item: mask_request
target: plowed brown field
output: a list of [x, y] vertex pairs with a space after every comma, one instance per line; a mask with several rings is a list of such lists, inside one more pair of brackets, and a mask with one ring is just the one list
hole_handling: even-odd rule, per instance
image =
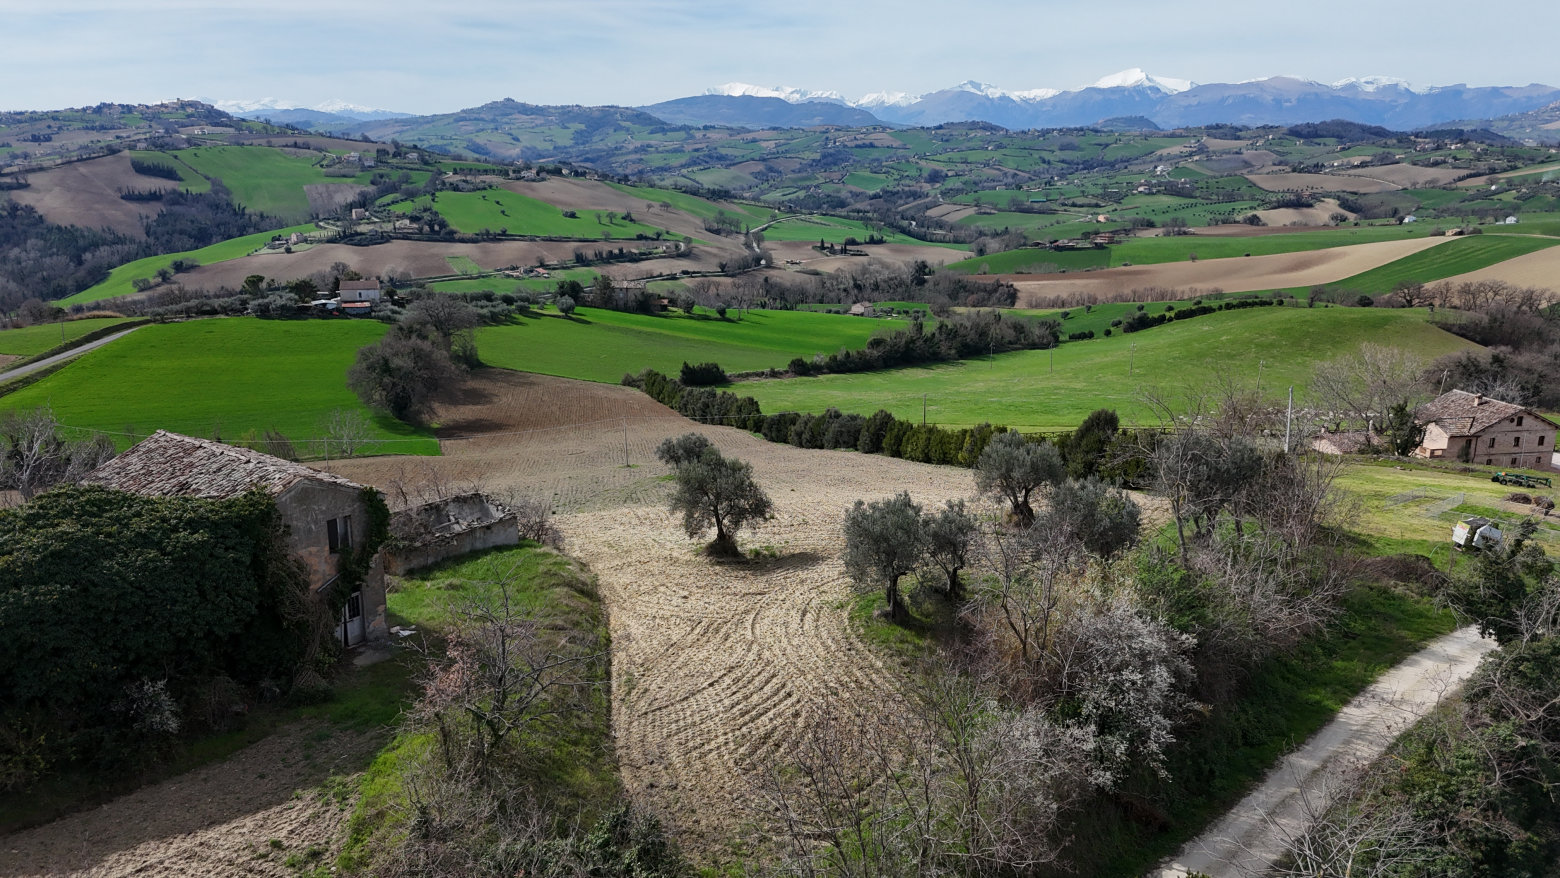
[[1172, 288], [1217, 288], [1230, 292], [1260, 291], [1332, 283], [1454, 239], [1446, 238], [1424, 238], [1408, 240], [1372, 243], [1284, 254], [1156, 264], [1056, 275], [1017, 275], [1001, 276], [1018, 287], [1020, 308], [1056, 295], [1085, 293], [1112, 294], [1153, 286]]
[[[430, 472], [457, 484], [475, 480], [488, 490], [546, 497], [554, 503], [571, 552], [597, 573], [610, 614], [613, 643], [614, 724], [623, 777], [631, 795], [661, 811], [695, 851], [715, 845], [748, 816], [740, 807], [748, 772], [761, 760], [791, 751], [819, 706], [834, 700], [859, 705], [892, 695], [895, 671], [858, 639], [847, 616], [851, 590], [838, 552], [844, 511], [854, 500], [884, 498], [904, 489], [927, 505], [973, 493], [969, 470], [929, 466], [851, 452], [804, 450], [765, 442], [737, 429], [696, 425], [628, 388], [484, 370], [461, 399], [442, 412], [448, 426], [443, 458], [338, 461], [331, 469], [361, 482], [387, 487]], [[775, 518], [740, 537], [742, 545], [772, 550], [773, 557], [741, 564], [714, 564], [703, 558], [663, 505], [669, 488], [652, 450], [661, 440], [693, 429], [708, 435], [725, 453], [749, 461], [775, 505]], [[626, 432], [630, 469], [622, 467]], [[479, 429], [481, 438], [455, 439]]]

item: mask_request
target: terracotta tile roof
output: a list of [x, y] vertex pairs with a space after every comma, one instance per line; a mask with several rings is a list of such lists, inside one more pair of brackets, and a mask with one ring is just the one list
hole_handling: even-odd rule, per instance
[[1462, 436], [1475, 435], [1508, 418], [1521, 414], [1537, 418], [1553, 425], [1548, 419], [1522, 406], [1458, 390], [1452, 390], [1421, 406], [1416, 416], [1421, 423], [1437, 423], [1450, 436]]
[[234, 497], [257, 488], [275, 497], [301, 481], [311, 480], [353, 488], [360, 487], [347, 479], [256, 451], [160, 430], [152, 436], [87, 475], [83, 482], [147, 496], [187, 496], [213, 499]]

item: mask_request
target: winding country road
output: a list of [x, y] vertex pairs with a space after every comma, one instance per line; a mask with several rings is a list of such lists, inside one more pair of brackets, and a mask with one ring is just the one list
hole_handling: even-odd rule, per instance
[[141, 327], [135, 326], [41, 360], [0, 373], [0, 384], [75, 358], [125, 336]]
[[1484, 656], [1497, 647], [1494, 641], [1481, 638], [1473, 626], [1443, 636], [1386, 673], [1341, 710], [1337, 717], [1270, 772], [1264, 782], [1203, 834], [1187, 843], [1175, 857], [1151, 874], [1160, 878], [1183, 878], [1192, 872], [1220, 878], [1245, 878], [1262, 874], [1282, 856], [1284, 839], [1305, 829], [1308, 800], [1315, 804], [1323, 794], [1329, 767], [1361, 761], [1372, 761], [1381, 756], [1395, 738], [1469, 678]]

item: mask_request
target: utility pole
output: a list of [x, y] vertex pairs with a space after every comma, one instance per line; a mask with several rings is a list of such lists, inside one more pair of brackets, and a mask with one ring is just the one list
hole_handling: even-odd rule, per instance
[[1135, 341], [1129, 345], [1129, 376], [1133, 374], [1134, 369], [1135, 351]]
[[1265, 361], [1259, 359], [1259, 366], [1256, 383], [1256, 392], [1258, 396], [1260, 396], [1261, 384], [1261, 377], [1263, 368]]
[[923, 428], [926, 424], [927, 420], [927, 395], [923, 393]]
[[1287, 455], [1290, 451], [1293, 408], [1293, 385], [1291, 385], [1288, 394], [1288, 408], [1286, 418], [1286, 428], [1284, 444], [1284, 450]]
[[625, 417], [622, 422], [623, 428], [623, 438], [624, 468], [630, 467], [629, 458], [627, 426], [627, 421]]

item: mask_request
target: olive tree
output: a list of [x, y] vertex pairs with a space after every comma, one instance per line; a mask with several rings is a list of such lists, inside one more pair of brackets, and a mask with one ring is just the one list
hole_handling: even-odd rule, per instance
[[947, 583], [947, 595], [950, 600], [959, 600], [962, 593], [960, 573], [967, 566], [978, 539], [978, 523], [975, 517], [967, 511], [963, 500], [955, 501], [949, 500], [942, 509], [928, 513], [923, 518], [922, 527], [926, 542], [926, 559], [945, 575]]
[[1089, 553], [1108, 560], [1137, 544], [1140, 528], [1141, 510], [1126, 492], [1109, 486], [1093, 476], [1082, 480], [1069, 479], [1058, 485], [1052, 495], [1050, 507], [1039, 517], [1036, 526], [1055, 530], [1074, 537]]
[[1049, 443], [1029, 443], [1017, 432], [1005, 432], [993, 437], [982, 452], [974, 467], [977, 491], [1006, 501], [1009, 505], [1011, 518], [1018, 523], [1027, 526], [1033, 523], [1035, 514], [1031, 502], [1034, 492], [1042, 487], [1060, 483], [1065, 476], [1066, 469], [1057, 448]]
[[714, 527], [716, 537], [704, 550], [712, 556], [729, 557], [739, 555], [734, 535], [747, 523], [769, 518], [772, 511], [771, 501], [753, 478], [751, 465], [739, 460], [726, 458], [701, 434], [689, 433], [680, 437], [663, 441], [656, 451], [658, 459], [673, 468], [676, 487], [670, 502], [671, 511], [682, 513], [685, 531], [690, 538], [699, 536]]
[[899, 586], [900, 579], [914, 570], [924, 557], [927, 537], [922, 524], [922, 507], [914, 502], [906, 491], [889, 499], [866, 502], [859, 500], [846, 512], [844, 521], [845, 565], [848, 573], [859, 586], [869, 589], [884, 587], [890, 617], [897, 620], [905, 617], [906, 610]]

